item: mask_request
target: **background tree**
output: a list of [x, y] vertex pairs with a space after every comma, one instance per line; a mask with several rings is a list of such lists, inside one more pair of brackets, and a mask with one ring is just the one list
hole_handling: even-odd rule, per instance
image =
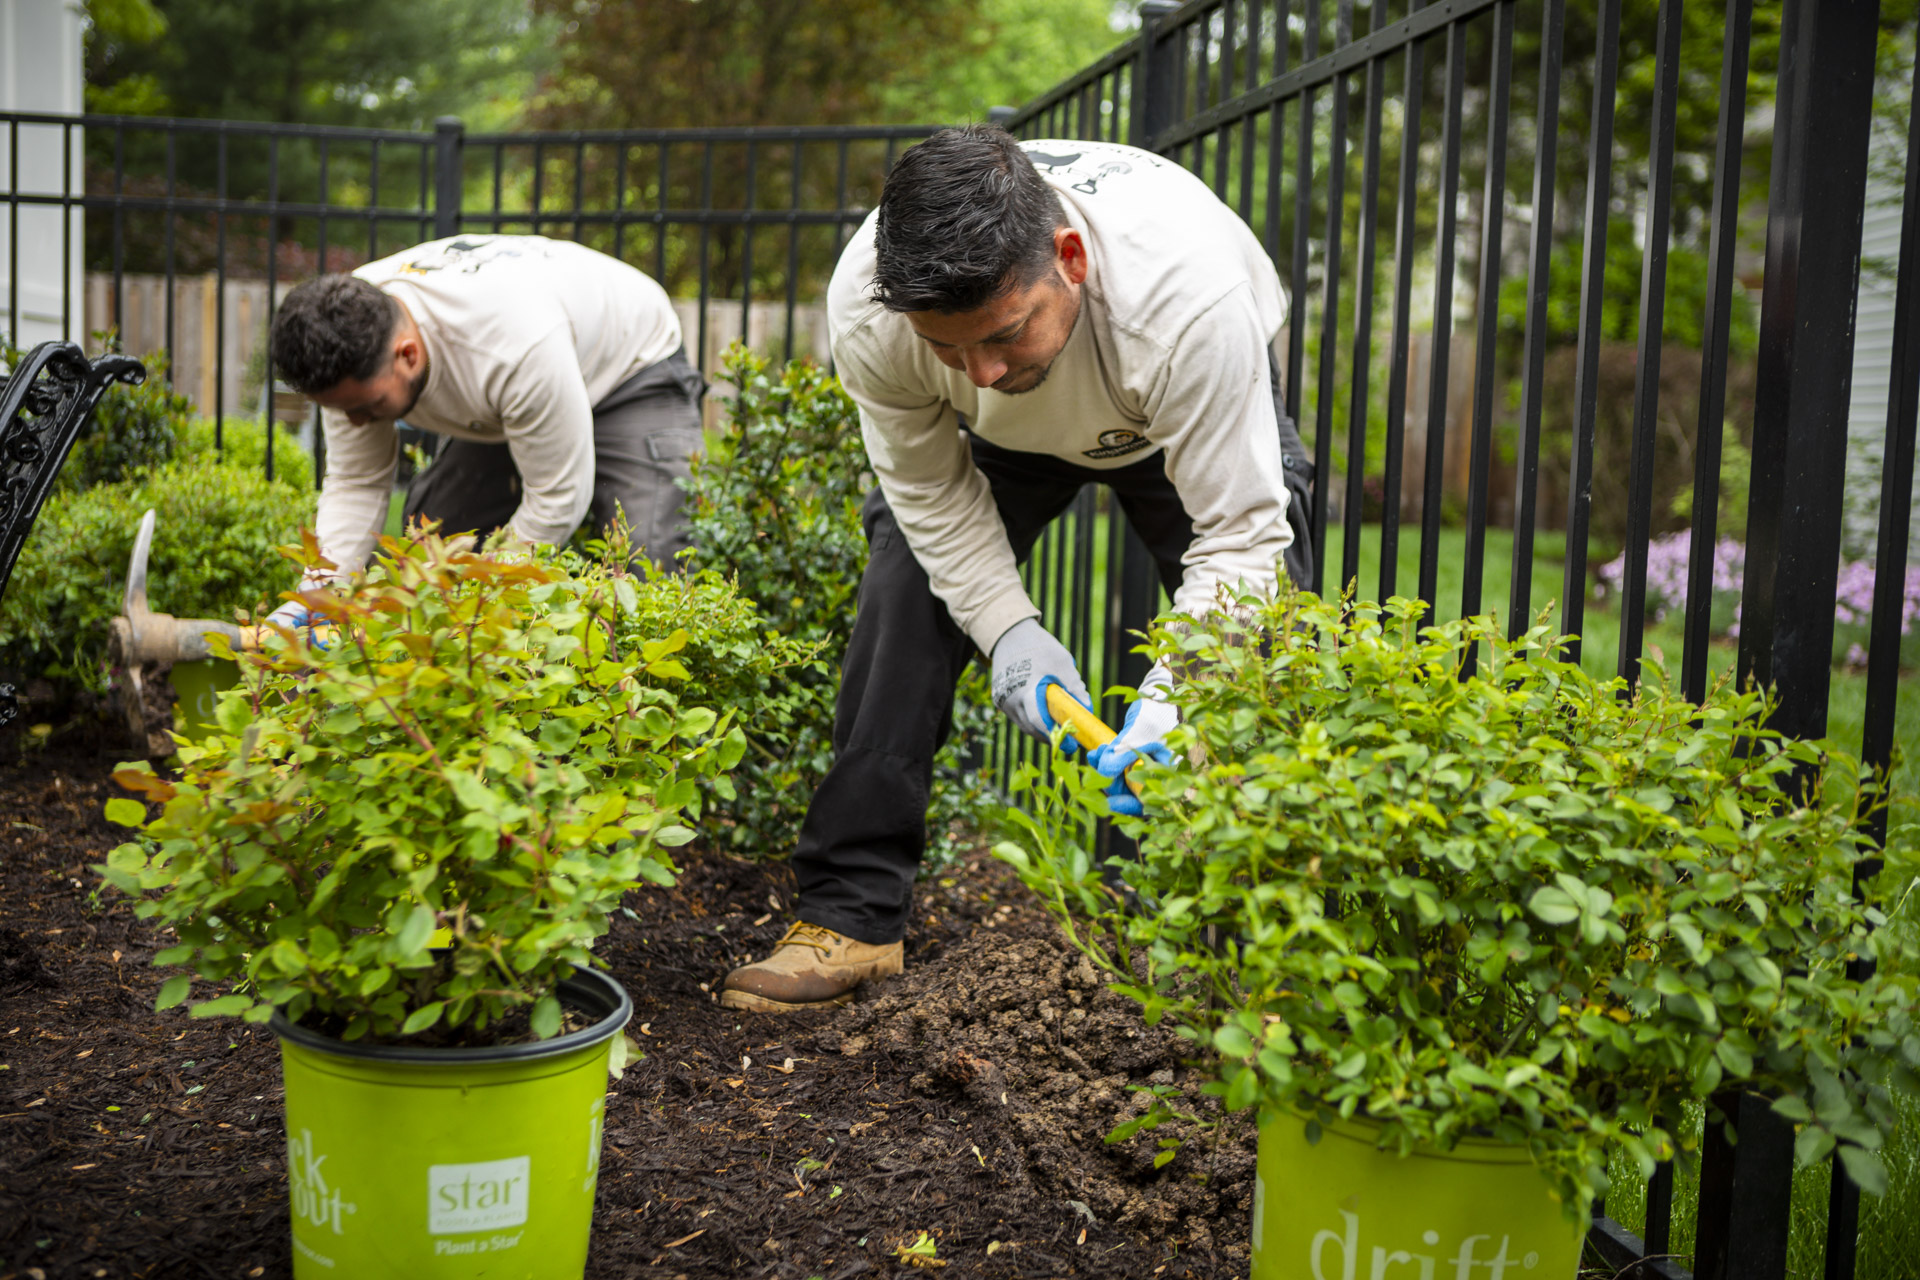
[[244, 120], [423, 127], [441, 112], [460, 111], [479, 127], [511, 124], [547, 63], [551, 34], [523, 0], [418, 0], [397, 6], [373, 0], [88, 0], [88, 104], [94, 110]]
[[1115, 45], [1132, 7], [1104, 0], [682, 0], [533, 0], [535, 11], [559, 24], [557, 70], [538, 98], [531, 120], [549, 127], [636, 127], [947, 122], [984, 117], [988, 106], [1023, 102]]

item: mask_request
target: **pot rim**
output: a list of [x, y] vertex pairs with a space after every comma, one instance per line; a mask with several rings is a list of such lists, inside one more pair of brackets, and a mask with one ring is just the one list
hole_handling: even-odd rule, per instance
[[578, 1010], [601, 1016], [589, 1026], [546, 1040], [490, 1046], [440, 1048], [420, 1046], [369, 1044], [343, 1041], [295, 1024], [276, 1009], [267, 1025], [276, 1037], [306, 1049], [338, 1057], [383, 1062], [449, 1067], [496, 1063], [537, 1061], [592, 1047], [609, 1039], [625, 1027], [633, 1014], [632, 1000], [625, 988], [604, 972], [578, 966], [570, 976], [558, 982], [555, 994]]

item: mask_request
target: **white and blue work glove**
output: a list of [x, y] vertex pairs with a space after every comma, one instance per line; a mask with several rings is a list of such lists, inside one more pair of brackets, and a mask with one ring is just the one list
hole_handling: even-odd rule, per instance
[[1107, 791], [1109, 807], [1117, 815], [1142, 816], [1143, 804], [1127, 787], [1124, 775], [1127, 769], [1143, 756], [1164, 764], [1170, 763], [1172, 755], [1162, 739], [1179, 721], [1178, 709], [1166, 698], [1172, 687], [1171, 671], [1157, 663], [1142, 682], [1137, 699], [1129, 706], [1120, 732], [1109, 742], [1088, 752], [1087, 764], [1114, 781]]
[[301, 600], [291, 600], [283, 603], [266, 616], [263, 622], [269, 625], [277, 625], [290, 630], [305, 628], [309, 631], [308, 642], [317, 648], [326, 649], [326, 643], [315, 630], [316, 621], [309, 607]]
[[[1040, 741], [1049, 741], [1056, 723], [1045, 707], [1046, 684], [1058, 684], [1081, 705], [1091, 708], [1090, 696], [1070, 652], [1033, 617], [1017, 622], [996, 641], [989, 661], [993, 671], [992, 696], [995, 706], [1019, 728]], [[1069, 733], [1061, 745], [1069, 754], [1078, 753], [1079, 743]]]

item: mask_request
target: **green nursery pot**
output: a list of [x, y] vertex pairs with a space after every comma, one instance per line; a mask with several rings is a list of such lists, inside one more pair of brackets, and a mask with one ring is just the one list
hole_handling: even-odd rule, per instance
[[173, 713], [174, 731], [190, 740], [198, 741], [213, 727], [216, 698], [219, 692], [238, 683], [238, 665], [232, 660], [207, 659], [177, 662], [170, 668], [169, 677], [177, 697]]
[[351, 1044], [314, 1033], [275, 1015], [270, 1026], [280, 1039], [283, 1059], [295, 1278], [352, 1277], [356, 1280], [578, 1280], [584, 1273], [598, 1170], [611, 1045], [633, 1012], [628, 993], [604, 974], [582, 969], [559, 985], [563, 1004], [594, 1019], [592, 1026], [540, 1042], [471, 1049], [436, 1049]]
[[1263, 1124], [1259, 1135], [1252, 1235], [1252, 1280], [1574, 1280], [1585, 1232], [1568, 1222], [1526, 1149], [1495, 1141], [1467, 1140], [1448, 1152], [1418, 1150], [1406, 1157], [1377, 1149], [1378, 1128], [1354, 1122], [1323, 1123], [1319, 1143], [1308, 1144], [1304, 1118], [1291, 1115]]

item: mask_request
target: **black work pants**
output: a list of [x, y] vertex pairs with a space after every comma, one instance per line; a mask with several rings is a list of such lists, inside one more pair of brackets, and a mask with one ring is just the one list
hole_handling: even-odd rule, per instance
[[[792, 859], [797, 879], [799, 918], [874, 945], [902, 938], [915, 877], [924, 851], [933, 758], [951, 730], [954, 692], [976, 648], [936, 596], [877, 487], [867, 498], [862, 516], [871, 554], [858, 591], [856, 618], [842, 670], [833, 737], [835, 762], [815, 792]], [[1112, 471], [1083, 467], [1055, 457], [1007, 450], [973, 437], [972, 462], [986, 478], [1017, 562], [1024, 563], [1041, 530], [1068, 507], [1084, 483], [1105, 483], [1156, 561], [1162, 583], [1171, 595], [1183, 581], [1183, 556], [1193, 538], [1193, 523], [1165, 472], [1163, 453]], [[1295, 542], [1286, 557], [1289, 576], [1305, 582], [1310, 465], [1291, 421], [1281, 412], [1281, 433]]]

